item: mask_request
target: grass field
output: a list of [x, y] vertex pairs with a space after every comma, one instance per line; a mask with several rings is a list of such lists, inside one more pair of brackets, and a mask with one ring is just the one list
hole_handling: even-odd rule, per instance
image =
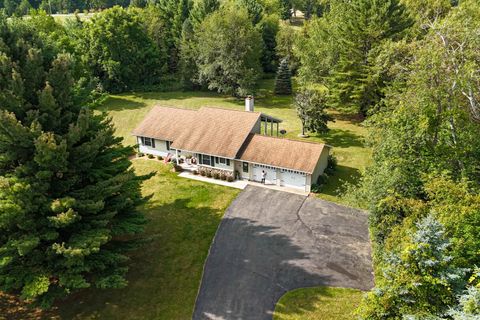
[[358, 290], [341, 288], [318, 287], [314, 288], [307, 288], [291, 291], [284, 295], [277, 304], [273, 319], [276, 320], [350, 320], [355, 318], [354, 312], [362, 298], [363, 292]]
[[170, 172], [170, 167], [158, 161], [138, 159], [134, 161], [135, 170], [140, 174], [157, 171], [157, 175], [143, 184], [144, 195], [154, 195], [143, 210], [149, 220], [146, 230], [146, 236], [149, 240], [145, 246], [132, 255], [128, 278], [129, 284], [127, 288], [118, 290], [106, 290], [84, 291], [59, 304], [58, 314], [63, 319], [104, 319], [109, 320], [132, 319], [190, 319], [199, 286], [204, 263], [215, 232], [226, 208], [239, 192], [239, 190], [195, 181], [178, 177], [176, 173]]
[[[190, 319], [204, 264], [211, 242], [224, 211], [239, 192], [235, 189], [179, 178], [159, 161], [138, 159], [133, 161], [135, 170], [140, 174], [157, 170], [157, 175], [143, 184], [144, 195], [154, 195], [143, 209], [149, 220], [145, 235], [149, 240], [143, 248], [132, 255], [130, 270], [128, 274], [129, 287], [119, 290], [85, 290], [60, 303], [50, 318], [63, 319]], [[286, 138], [327, 143], [333, 146], [339, 165], [338, 170], [319, 197], [341, 203], [345, 201], [342, 192], [346, 182], [355, 182], [370, 160], [370, 151], [362, 145], [366, 130], [355, 118], [334, 113], [337, 122], [329, 124], [331, 131], [324, 136], [316, 135], [303, 139], [297, 137], [301, 130], [300, 122], [292, 105], [292, 96], [272, 96], [273, 80], [264, 80], [256, 96], [255, 109], [284, 120], [280, 127], [287, 130]], [[211, 106], [243, 110], [244, 100], [207, 92], [152, 92], [148, 93], [131, 93], [111, 96], [99, 109], [112, 117], [118, 135], [124, 137], [126, 144], [134, 144], [136, 140], [129, 134], [155, 104], [197, 109], [202, 106]], [[345, 308], [348, 290], [319, 288], [315, 289], [303, 289], [289, 293], [280, 301], [275, 319], [342, 319], [337, 312], [344, 310], [349, 314], [349, 309]], [[22, 311], [17, 319], [36, 319], [39, 313], [28, 316]], [[318, 313], [329, 312], [337, 318], [317, 318]], [[10, 298], [3, 298], [0, 294], [0, 306]], [[16, 311], [23, 306], [14, 305]], [[357, 296], [350, 292], [352, 299]]]
[[[371, 155], [369, 150], [362, 144], [367, 131], [355, 117], [331, 112], [336, 117], [336, 122], [329, 124], [330, 132], [324, 135], [312, 135], [308, 138], [299, 138], [298, 135], [301, 131], [301, 123], [292, 104], [292, 96], [276, 96], [272, 94], [274, 84], [272, 80], [263, 80], [255, 100], [255, 110], [260, 111], [281, 119], [285, 121], [279, 126], [287, 131], [286, 137], [301, 140], [326, 143], [334, 147], [333, 152], [338, 160], [338, 170], [318, 197], [340, 203], [345, 203], [343, 195], [345, 182], [354, 183], [359, 179], [361, 171], [369, 164]], [[107, 112], [112, 117], [117, 129], [117, 134], [125, 138], [126, 144], [134, 144], [135, 140], [130, 133], [154, 105], [163, 105], [195, 109], [205, 106], [209, 106], [244, 110], [244, 100], [209, 92], [148, 92], [146, 93], [134, 93], [110, 96], [99, 110]]]

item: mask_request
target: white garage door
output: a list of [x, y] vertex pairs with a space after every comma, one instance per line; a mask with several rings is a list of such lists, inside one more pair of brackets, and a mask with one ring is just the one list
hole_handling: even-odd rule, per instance
[[281, 185], [283, 186], [297, 188], [304, 190], [305, 190], [306, 182], [306, 174], [297, 171], [291, 170], [282, 169], [281, 172]]
[[262, 178], [262, 171], [263, 169], [266, 173], [266, 184], [276, 184], [276, 169], [272, 167], [268, 166], [260, 165], [253, 164], [253, 180], [259, 182], [261, 182]]

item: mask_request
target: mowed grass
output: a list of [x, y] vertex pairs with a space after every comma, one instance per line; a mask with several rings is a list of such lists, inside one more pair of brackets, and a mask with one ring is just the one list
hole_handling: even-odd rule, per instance
[[[292, 96], [277, 96], [272, 94], [274, 81], [270, 79], [262, 81], [255, 100], [255, 110], [266, 113], [283, 120], [279, 127], [287, 131], [286, 138], [321, 143], [326, 143], [333, 146], [333, 153], [338, 159], [338, 170], [318, 196], [323, 199], [340, 203], [345, 203], [343, 194], [345, 190], [346, 183], [357, 183], [361, 173], [370, 162], [371, 156], [370, 150], [364, 146], [363, 140], [367, 132], [359, 120], [352, 116], [332, 112], [337, 121], [329, 124], [330, 132], [324, 135], [313, 134], [308, 138], [299, 138], [298, 135], [301, 131], [301, 123], [297, 116], [293, 103]], [[244, 100], [209, 92], [200, 92], [160, 92], [132, 93], [110, 96], [107, 100], [98, 110], [107, 112], [113, 119], [118, 135], [123, 136], [126, 144], [135, 144], [135, 139], [130, 135], [134, 128], [138, 125], [153, 106], [158, 105], [197, 109], [203, 106], [208, 106], [244, 110]]]
[[273, 318], [275, 320], [348, 320], [355, 319], [355, 310], [358, 306], [363, 296], [363, 292], [354, 289], [323, 287], [317, 287], [315, 288], [305, 288], [291, 291], [284, 295], [277, 304]]
[[186, 320], [191, 318], [205, 260], [216, 230], [226, 208], [237, 195], [239, 190], [178, 177], [176, 173], [171, 172], [169, 166], [155, 160], [136, 159], [132, 162], [136, 171], [140, 175], [152, 172], [158, 173], [143, 184], [143, 194], [153, 196], [142, 209], [149, 220], [144, 237], [148, 240], [143, 247], [131, 254], [130, 267], [127, 278], [129, 283], [125, 289], [102, 290], [86, 290], [74, 295], [67, 300], [59, 303], [55, 315], [61, 319], [104, 319], [108, 320], [133, 319], [170, 319]]

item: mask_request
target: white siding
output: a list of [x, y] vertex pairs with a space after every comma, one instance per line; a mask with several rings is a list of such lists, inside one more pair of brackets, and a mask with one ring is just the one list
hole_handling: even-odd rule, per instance
[[155, 148], [154, 148], [150, 146], [142, 145], [140, 137], [137, 137], [137, 142], [139, 146], [139, 152], [146, 154], [151, 154], [157, 156], [162, 156], [164, 157], [168, 155], [168, 153], [175, 154], [175, 152], [171, 150], [169, 152], [166, 147], [166, 142], [167, 141], [154, 139], [155, 141]]
[[312, 175], [311, 180], [311, 184], [316, 184], [319, 176], [325, 172], [323, 171], [327, 168], [328, 164], [328, 159], [330, 148], [326, 146], [323, 149], [322, 153], [315, 169]]

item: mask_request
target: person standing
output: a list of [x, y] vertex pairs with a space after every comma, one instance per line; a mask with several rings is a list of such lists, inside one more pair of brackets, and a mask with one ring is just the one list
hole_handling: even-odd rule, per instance
[[266, 174], [265, 170], [262, 170], [262, 178], [261, 183], [265, 184], [266, 178], [267, 172]]

